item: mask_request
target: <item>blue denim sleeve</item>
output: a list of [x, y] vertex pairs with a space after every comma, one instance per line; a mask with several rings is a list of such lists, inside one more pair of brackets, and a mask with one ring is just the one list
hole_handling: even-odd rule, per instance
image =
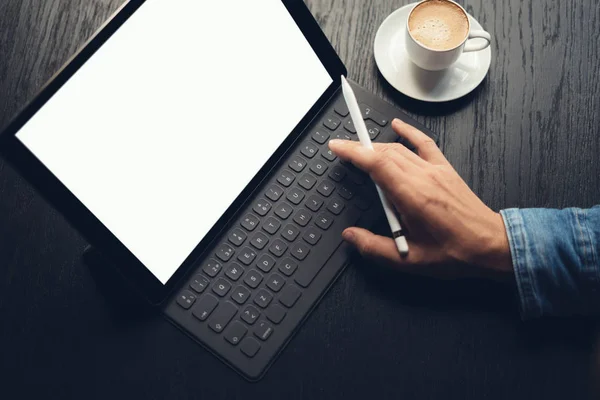
[[571, 208], [561, 210], [549, 209], [507, 209], [500, 212], [504, 220], [510, 246], [522, 318], [527, 319], [543, 316], [589, 315], [600, 314], [600, 205], [589, 209]]

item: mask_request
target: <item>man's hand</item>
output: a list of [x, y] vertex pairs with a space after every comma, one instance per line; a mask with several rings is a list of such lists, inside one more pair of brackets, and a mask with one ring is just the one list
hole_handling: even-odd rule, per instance
[[344, 239], [357, 247], [361, 254], [378, 259], [405, 271], [439, 277], [482, 276], [506, 279], [512, 275], [512, 263], [507, 236], [501, 215], [491, 210], [474, 194], [446, 159], [433, 140], [417, 129], [397, 119], [392, 122], [393, 129], [417, 149], [418, 156], [399, 143], [387, 144], [374, 144], [375, 151], [368, 150], [355, 141], [331, 140], [329, 146], [340, 158], [349, 161], [369, 174], [373, 180], [387, 195], [402, 217], [403, 228], [408, 231], [409, 255], [401, 258], [392, 238], [379, 236], [361, 228], [348, 228], [343, 234]]

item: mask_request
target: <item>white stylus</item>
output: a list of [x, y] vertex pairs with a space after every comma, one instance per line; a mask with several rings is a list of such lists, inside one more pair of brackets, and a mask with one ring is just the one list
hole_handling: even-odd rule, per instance
[[[354, 93], [344, 76], [342, 76], [342, 88], [344, 97], [346, 102], [355, 128], [357, 132], [360, 143], [365, 147], [374, 150], [360, 109]], [[383, 206], [384, 211], [391, 229], [393, 237], [400, 254], [405, 255], [409, 252], [408, 244], [404, 235], [398, 219], [392, 207], [387, 198], [377, 184], [376, 188]]]

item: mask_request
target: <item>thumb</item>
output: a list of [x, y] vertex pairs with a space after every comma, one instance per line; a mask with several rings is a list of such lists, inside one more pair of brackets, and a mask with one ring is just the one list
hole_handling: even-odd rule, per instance
[[409, 252], [407, 256], [401, 256], [393, 239], [388, 237], [377, 235], [365, 229], [353, 227], [345, 230], [342, 235], [345, 240], [357, 248], [361, 255], [369, 258], [373, 258], [391, 265], [396, 268], [408, 272], [417, 272], [418, 267], [426, 265], [434, 261], [435, 258], [430, 249], [426, 249], [415, 243], [409, 241]]

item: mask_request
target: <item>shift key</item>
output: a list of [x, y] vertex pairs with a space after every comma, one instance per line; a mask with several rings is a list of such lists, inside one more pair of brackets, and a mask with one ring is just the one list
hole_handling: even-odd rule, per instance
[[237, 308], [230, 302], [221, 302], [208, 321], [209, 327], [214, 331], [218, 333], [222, 332], [233, 317], [237, 313]]
[[333, 225], [329, 228], [321, 241], [315, 248], [315, 251], [311, 251], [307, 258], [303, 260], [294, 277], [297, 284], [305, 288], [309, 286], [312, 281], [324, 266], [327, 261], [338, 247], [342, 241], [341, 233], [347, 228], [356, 224], [360, 217], [360, 212], [353, 207], [348, 209], [338, 217], [334, 221]]

